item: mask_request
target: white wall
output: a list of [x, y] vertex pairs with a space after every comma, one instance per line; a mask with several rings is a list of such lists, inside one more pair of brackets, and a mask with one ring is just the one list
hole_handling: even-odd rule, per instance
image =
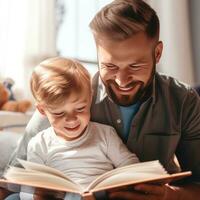
[[176, 78], [181, 81], [191, 85], [195, 85], [194, 72], [194, 68], [192, 46], [189, 17], [188, 0], [170, 0], [164, 1], [150, 0], [148, 1], [156, 11], [159, 17], [160, 21], [160, 40], [162, 40], [164, 44], [163, 54], [161, 58], [158, 70]]
[[[63, 23], [62, 23], [58, 32], [57, 43], [58, 52], [59, 52], [61, 56], [77, 58], [78, 59], [91, 61], [95, 62], [96, 60], [97, 62], [96, 49], [92, 34], [89, 28], [89, 24], [93, 17], [100, 8], [112, 0], [64, 0], [63, 3], [65, 7], [65, 11]], [[97, 70], [97, 66], [90, 64], [84, 64], [91, 72], [93, 75]]]
[[200, 5], [200, 1], [198, 0], [191, 0], [193, 1], [189, 1], [190, 20], [191, 34], [192, 43], [193, 57], [193, 58], [195, 70], [195, 83], [196, 85], [200, 85], [200, 10], [199, 12]]

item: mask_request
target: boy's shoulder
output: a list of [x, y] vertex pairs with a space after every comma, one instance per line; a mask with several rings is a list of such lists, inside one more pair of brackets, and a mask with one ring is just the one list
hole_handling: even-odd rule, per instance
[[90, 121], [90, 125], [92, 128], [106, 130], [114, 129], [115, 128], [109, 125], [105, 124], [104, 124], [97, 122]]
[[[89, 125], [90, 128], [89, 129], [91, 133], [95, 133], [95, 137], [101, 138], [101, 139], [105, 138], [110, 139], [108, 138], [116, 137], [117, 134], [115, 129], [112, 126], [96, 122], [90, 122]], [[94, 134], [90, 134], [92, 135], [93, 138], [94, 136]]]

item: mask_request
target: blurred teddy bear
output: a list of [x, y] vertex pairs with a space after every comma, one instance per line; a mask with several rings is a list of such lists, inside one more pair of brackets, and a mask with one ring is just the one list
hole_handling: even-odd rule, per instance
[[32, 106], [31, 101], [27, 100], [16, 100], [14, 97], [13, 90], [12, 92], [12, 87], [14, 83], [14, 81], [12, 79], [8, 78], [2, 83], [0, 81], [0, 110], [16, 112], [20, 112], [25, 113], [29, 108], [30, 110], [31, 106]]

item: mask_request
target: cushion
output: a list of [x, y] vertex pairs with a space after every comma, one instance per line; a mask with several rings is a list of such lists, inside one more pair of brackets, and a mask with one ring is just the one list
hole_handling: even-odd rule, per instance
[[32, 115], [32, 112], [22, 113], [18, 112], [0, 111], [0, 129], [6, 130], [9, 131], [22, 133], [23, 132], [26, 125], [29, 121]]

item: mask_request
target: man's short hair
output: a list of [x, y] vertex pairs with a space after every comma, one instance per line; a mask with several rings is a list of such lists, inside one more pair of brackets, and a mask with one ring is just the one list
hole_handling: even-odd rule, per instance
[[109, 39], [118, 41], [127, 39], [136, 34], [140, 32], [144, 32], [149, 38], [159, 40], [159, 21], [158, 17], [156, 13], [148, 4], [141, 0], [115, 0], [109, 4], [104, 7], [98, 12], [90, 23], [90, 27], [93, 33], [96, 41], [100, 37], [104, 37]]
[[32, 93], [35, 99], [38, 103], [42, 103], [46, 105], [50, 105], [50, 106], [62, 104], [71, 94], [84, 95], [90, 96], [92, 92], [91, 86], [91, 82], [89, 72], [76, 60], [59, 57], [54, 57], [56, 58], [51, 58], [44, 61], [39, 64], [34, 70], [32, 74], [30, 84]]

